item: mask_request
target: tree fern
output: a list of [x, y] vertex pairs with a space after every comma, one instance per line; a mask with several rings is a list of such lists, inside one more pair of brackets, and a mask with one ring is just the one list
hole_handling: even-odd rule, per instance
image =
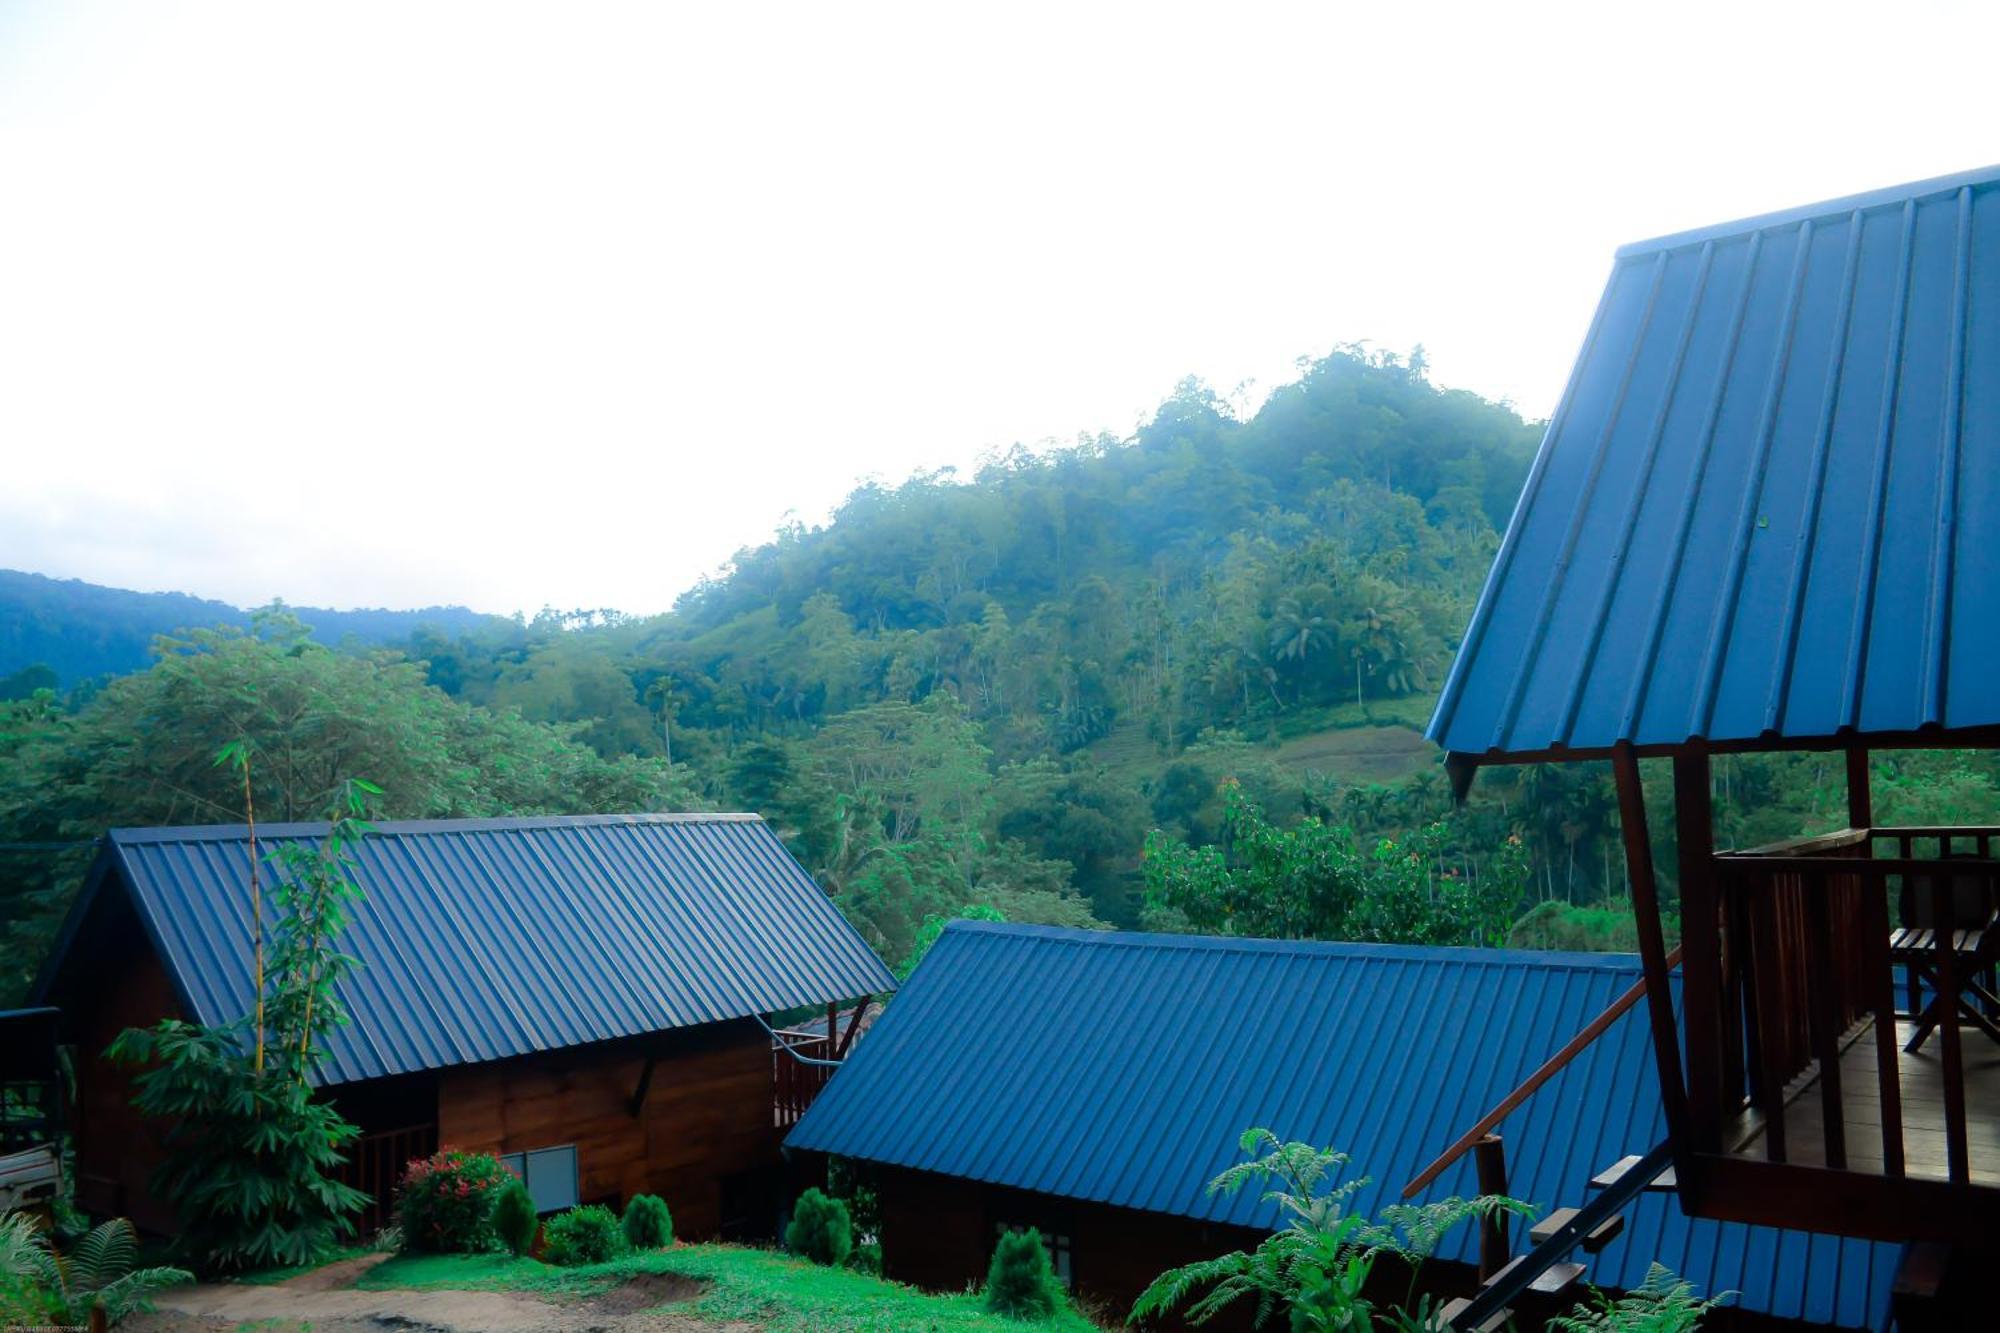
[[61, 1253], [28, 1214], [15, 1213], [0, 1217], [0, 1317], [11, 1323], [82, 1325], [98, 1309], [112, 1322], [148, 1306], [153, 1291], [192, 1280], [192, 1275], [177, 1268], [133, 1269], [138, 1245], [130, 1223], [122, 1218], [104, 1222], [80, 1238], [67, 1255]]
[[1354, 1194], [1368, 1183], [1368, 1177], [1340, 1180], [1350, 1162], [1346, 1154], [1300, 1142], [1284, 1142], [1268, 1129], [1254, 1128], [1243, 1133], [1238, 1145], [1247, 1158], [1214, 1177], [1207, 1189], [1211, 1195], [1232, 1195], [1256, 1182], [1267, 1185], [1261, 1199], [1277, 1205], [1285, 1226], [1250, 1251], [1240, 1251], [1163, 1272], [1136, 1300], [1128, 1323], [1180, 1309], [1186, 1322], [1199, 1325], [1240, 1300], [1254, 1300], [1253, 1325], [1260, 1328], [1282, 1309], [1288, 1310], [1295, 1333], [1317, 1330], [1366, 1330], [1375, 1314], [1361, 1293], [1376, 1258], [1387, 1252], [1407, 1261], [1412, 1274], [1435, 1253], [1448, 1231], [1469, 1220], [1499, 1212], [1532, 1214], [1532, 1206], [1501, 1196], [1444, 1200], [1422, 1205], [1390, 1205], [1375, 1222], [1347, 1209]]
[[1663, 1265], [1653, 1263], [1640, 1287], [1615, 1300], [1601, 1290], [1594, 1289], [1590, 1303], [1548, 1321], [1548, 1327], [1567, 1333], [1690, 1333], [1699, 1328], [1701, 1319], [1736, 1293], [1723, 1293], [1705, 1300], [1698, 1298], [1692, 1285], [1681, 1279]]

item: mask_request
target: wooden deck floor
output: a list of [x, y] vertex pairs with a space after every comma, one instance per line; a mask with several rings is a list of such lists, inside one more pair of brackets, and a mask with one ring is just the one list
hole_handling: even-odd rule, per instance
[[[1899, 1054], [1899, 1082], [1906, 1175], [1947, 1180], [1941, 1039], [1933, 1036], [1917, 1054]], [[1883, 1174], [1884, 1162], [1877, 1052], [1872, 1023], [1863, 1023], [1851, 1034], [1840, 1060], [1843, 1121], [1848, 1170]], [[1961, 1032], [1968, 1115], [1968, 1165], [1973, 1183], [2000, 1186], [2000, 1046], [1975, 1029]], [[1820, 1084], [1816, 1073], [1799, 1080], [1788, 1092], [1784, 1136], [1786, 1161], [1801, 1165], [1825, 1167], [1825, 1132]], [[1725, 1139], [1731, 1155], [1764, 1160], [1766, 1155], [1762, 1117], [1748, 1112]], [[1898, 1023], [1898, 1048], [1908, 1038], [1909, 1024]]]

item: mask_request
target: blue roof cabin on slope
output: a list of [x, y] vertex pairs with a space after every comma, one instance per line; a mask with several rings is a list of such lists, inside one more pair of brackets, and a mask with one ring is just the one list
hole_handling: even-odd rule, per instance
[[[328, 1085], [497, 1059], [733, 1019], [895, 989], [893, 977], [769, 828], [755, 815], [637, 815], [383, 822], [353, 850], [364, 893], [342, 944], [361, 964], [340, 988], [352, 1021], [329, 1038], [317, 1080]], [[249, 853], [243, 826], [114, 830], [34, 992], [48, 996], [65, 970], [89, 966], [76, 941], [98, 898], [127, 894], [189, 1017], [204, 1024], [233, 1021], [251, 1008], [252, 984], [245, 943]], [[317, 842], [325, 824], [278, 824], [257, 828], [264, 850], [286, 841]]]
[[[955, 921], [788, 1137], [787, 1145], [1040, 1193], [1224, 1223], [1273, 1229], [1281, 1219], [1253, 1188], [1225, 1198], [1207, 1194], [1206, 1182], [1239, 1159], [1237, 1138], [1249, 1126], [1344, 1151], [1373, 1181], [1355, 1200], [1370, 1213], [1639, 978], [1639, 961], [1622, 956], [1143, 935]], [[1749, 1309], [1853, 1328], [1880, 1326], [1897, 1260], [1896, 1246], [1685, 1218], [1672, 1198], [1646, 1194], [1629, 1211], [1627, 1233], [1593, 1261], [1590, 1281], [1636, 1287], [1655, 1258], [1710, 1292], [1737, 1289]], [[1629, 1012], [1504, 1123], [1512, 1192], [1546, 1207], [1583, 1203], [1588, 1179], [1621, 1157], [1661, 1142], [1665, 1127], [1644, 1015]], [[1469, 1158], [1440, 1177], [1430, 1196], [1477, 1193]], [[1477, 1235], [1461, 1229], [1445, 1257], [1476, 1263]]]
[[1670, 747], [1696, 738], [1736, 746], [2000, 727], [2000, 459], [2000, 167], [1631, 245], [1620, 251], [1594, 322], [1540, 450], [1428, 731], [1434, 742], [1467, 759], [1602, 753], [1619, 742]]

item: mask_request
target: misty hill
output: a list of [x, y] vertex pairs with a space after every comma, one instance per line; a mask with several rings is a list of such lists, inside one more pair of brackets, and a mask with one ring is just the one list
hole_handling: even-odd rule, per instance
[[[183, 628], [249, 624], [249, 613], [233, 605], [179, 593], [142, 593], [13, 570], [0, 570], [0, 679], [39, 663], [50, 668], [64, 687], [104, 675], [127, 673], [147, 666], [153, 637]], [[458, 607], [436, 607], [404, 611], [369, 609], [338, 611], [321, 608], [296, 608], [320, 641], [334, 645], [350, 637], [373, 646], [406, 641], [422, 625], [453, 633], [473, 632], [501, 619]]]

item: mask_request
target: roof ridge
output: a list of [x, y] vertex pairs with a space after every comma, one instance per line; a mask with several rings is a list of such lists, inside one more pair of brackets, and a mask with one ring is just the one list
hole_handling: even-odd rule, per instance
[[1539, 950], [1461, 945], [1441, 945], [1182, 934], [1163, 932], [1099, 930], [1062, 926], [956, 919], [946, 923], [946, 934], [989, 934], [1077, 943], [1094, 946], [1169, 951], [1295, 954], [1392, 960], [1456, 962], [1480, 966], [1512, 966], [1527, 965], [1597, 971], [1637, 971], [1641, 963], [1635, 953]]
[[1662, 250], [1680, 249], [1708, 240], [1739, 236], [1772, 228], [1790, 226], [1830, 216], [1887, 207], [1973, 187], [2000, 183], [2000, 163], [1975, 169], [1868, 190], [1719, 223], [1664, 234], [1622, 245], [1615, 254], [1621, 260]]
[[[632, 812], [628, 813], [413, 819], [371, 821], [371, 836], [409, 836], [436, 833], [461, 833], [626, 825], [762, 823], [764, 818], [756, 812]], [[112, 841], [123, 844], [180, 841], [237, 841], [249, 836], [248, 824], [215, 824], [116, 827], [107, 832]], [[258, 822], [258, 837], [312, 836], [327, 831], [327, 820]]]

